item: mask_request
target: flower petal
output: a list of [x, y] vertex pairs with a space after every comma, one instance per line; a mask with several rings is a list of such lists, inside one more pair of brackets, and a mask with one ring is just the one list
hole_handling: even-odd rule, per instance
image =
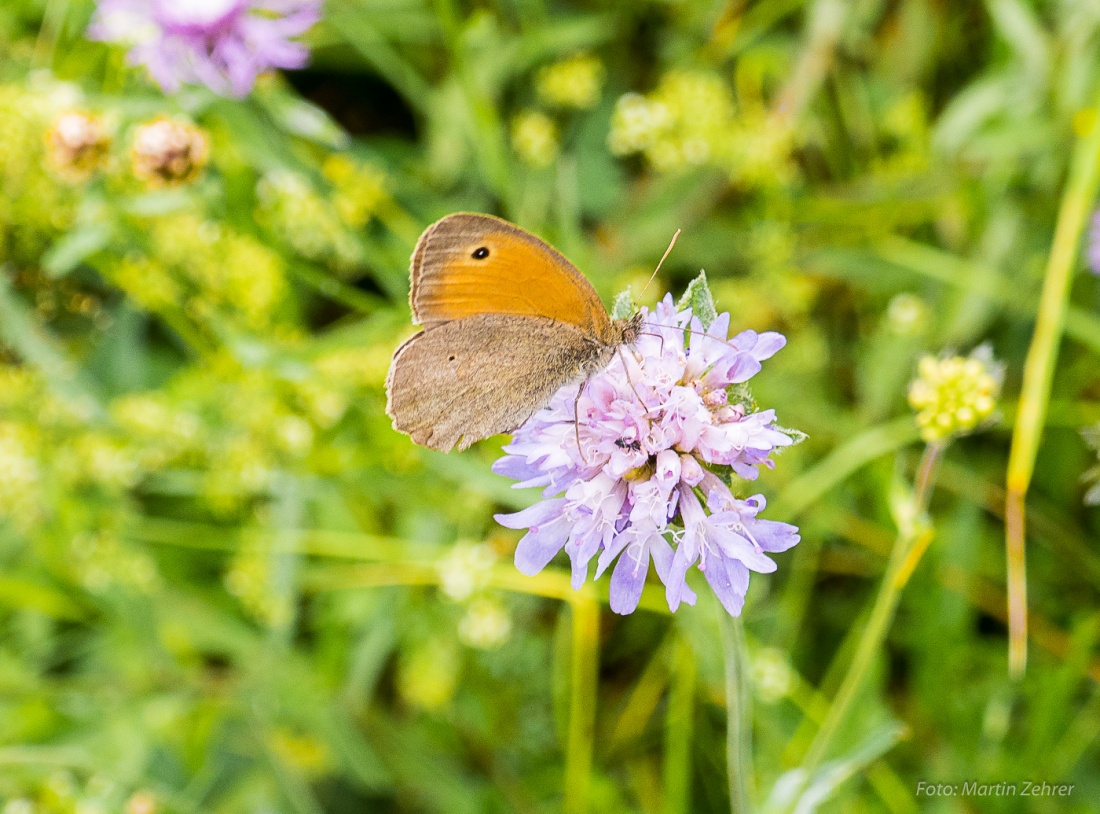
[[649, 568], [649, 550], [647, 545], [641, 544], [629, 548], [618, 560], [610, 581], [609, 599], [611, 609], [618, 614], [629, 614], [637, 608]]
[[520, 540], [515, 553], [515, 563], [517, 570], [528, 576], [535, 575], [548, 565], [563, 547], [568, 538], [569, 528], [566, 522], [552, 524], [528, 533]]
[[766, 551], [773, 552], [780, 552], [788, 550], [800, 541], [800, 536], [798, 532], [798, 527], [784, 522], [764, 520], [757, 520], [750, 525], [750, 530], [760, 547]]
[[749, 571], [738, 562], [718, 556], [708, 559], [704, 574], [713, 591], [728, 613], [732, 616], [739, 616], [743, 607], [749, 582]]
[[752, 355], [758, 360], [763, 361], [773, 356], [776, 352], [784, 347], [787, 341], [783, 335], [776, 332], [767, 332], [759, 334], [755, 345], [752, 349]]
[[518, 512], [505, 514], [495, 514], [494, 519], [502, 526], [513, 529], [528, 528], [535, 529], [561, 513], [567, 501], [563, 498], [539, 502]]

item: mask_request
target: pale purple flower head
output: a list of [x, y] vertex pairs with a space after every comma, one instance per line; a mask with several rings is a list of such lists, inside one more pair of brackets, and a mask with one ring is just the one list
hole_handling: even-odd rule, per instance
[[587, 578], [591, 559], [596, 558], [596, 578], [614, 564], [610, 585], [610, 608], [621, 614], [636, 609], [651, 562], [665, 587], [670, 610], [682, 603], [694, 604], [696, 596], [686, 582], [687, 570], [696, 565], [730, 615], [741, 613], [751, 570], [766, 573], [777, 568], [767, 554], [784, 551], [800, 541], [796, 526], [758, 518], [766, 503], [761, 495], [737, 500], [722, 475], [732, 473], [745, 480], [755, 480], [760, 466], [773, 467], [772, 453], [794, 441], [776, 426], [774, 410], [747, 412], [743, 404], [730, 402], [730, 386], [744, 383], [761, 369], [761, 363], [785, 345], [782, 334], [745, 331], [727, 340], [729, 314], [719, 315], [707, 329], [687, 311], [677, 311], [670, 296], [645, 317], [641, 336], [604, 370], [584, 383], [575, 424], [576, 385], [567, 386], [517, 431], [493, 471], [520, 481], [514, 487], [542, 487], [545, 500], [514, 514], [495, 516], [504, 527], [528, 529], [515, 551], [516, 568], [528, 575], [541, 571], [563, 547], [572, 561], [573, 586], [578, 589]]
[[258, 75], [273, 68], [298, 69], [307, 63], [308, 51], [303, 45], [292, 40], [312, 27], [319, 20], [322, 0], [98, 0], [98, 6], [88, 31], [90, 39], [130, 44], [129, 60], [132, 64], [145, 66], [154, 80], [167, 92], [176, 92], [183, 84], [203, 84], [222, 96], [244, 97], [250, 92]]

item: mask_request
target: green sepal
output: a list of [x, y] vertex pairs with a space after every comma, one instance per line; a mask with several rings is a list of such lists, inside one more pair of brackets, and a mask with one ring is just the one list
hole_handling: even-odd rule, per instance
[[697, 317], [706, 330], [717, 317], [717, 310], [706, 277], [705, 270], [701, 270], [699, 275], [689, 284], [677, 307], [681, 310], [691, 308], [693, 316]]
[[744, 413], [748, 415], [759, 411], [759, 407], [752, 394], [750, 388], [747, 383], [739, 383], [726, 386], [727, 402], [730, 406], [739, 405], [743, 408]]
[[[789, 437], [792, 441], [791, 446], [797, 445], [803, 442], [809, 438], [808, 434], [802, 431], [796, 429], [784, 427], [774, 423], [771, 428]], [[775, 451], [780, 452], [782, 448]]]
[[612, 319], [626, 319], [630, 317], [638, 310], [632, 295], [631, 290], [628, 288], [618, 294], [615, 298], [611, 312]]

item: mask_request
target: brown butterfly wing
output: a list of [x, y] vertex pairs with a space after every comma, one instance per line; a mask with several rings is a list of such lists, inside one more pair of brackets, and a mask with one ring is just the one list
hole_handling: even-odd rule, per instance
[[428, 228], [418, 242], [412, 258], [410, 301], [414, 323], [429, 325], [486, 313], [544, 317], [574, 325], [590, 336], [606, 343], [612, 341], [608, 313], [590, 283], [566, 258], [538, 237], [502, 219], [480, 214], [460, 213], [445, 217]]
[[580, 328], [544, 318], [507, 315], [478, 315], [430, 327], [408, 340], [395, 354], [387, 380], [388, 409], [394, 428], [409, 435], [418, 444], [447, 452], [457, 445], [460, 450], [488, 436], [514, 430], [545, 404], [562, 385], [582, 379], [596, 357], [613, 352], [587, 338]]

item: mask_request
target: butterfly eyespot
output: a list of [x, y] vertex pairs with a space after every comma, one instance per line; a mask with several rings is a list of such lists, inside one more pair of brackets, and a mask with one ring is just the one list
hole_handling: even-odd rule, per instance
[[473, 259], [479, 260], [484, 259], [488, 257], [490, 253], [487, 247], [482, 246], [474, 250], [471, 255]]

